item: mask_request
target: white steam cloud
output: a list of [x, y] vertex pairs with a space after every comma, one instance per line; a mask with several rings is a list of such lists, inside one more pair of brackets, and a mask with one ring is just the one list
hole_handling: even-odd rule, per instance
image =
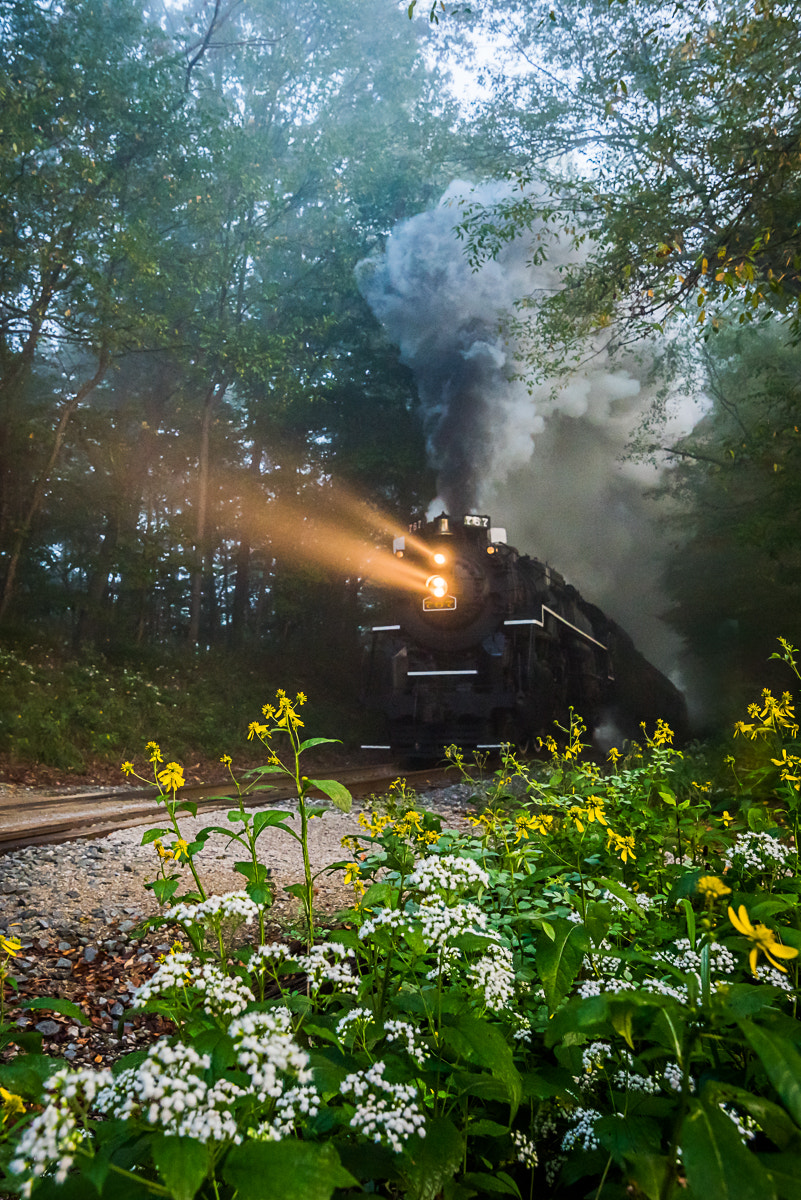
[[[531, 235], [506, 245], [498, 256], [473, 272], [455, 231], [464, 201], [492, 204], [506, 194], [505, 185], [471, 186], [455, 181], [436, 207], [396, 226], [382, 253], [359, 264], [358, 277], [362, 292], [414, 374], [421, 403], [429, 457], [438, 472], [438, 496], [428, 511], [487, 511], [520, 550], [550, 562], [592, 602], [598, 604], [629, 631], [646, 654], [666, 671], [674, 667], [679, 644], [660, 618], [665, 606], [659, 585], [662, 564], [671, 547], [648, 491], [659, 482], [660, 469], [623, 458], [631, 433], [652, 406], [654, 393], [647, 381], [649, 364], [630, 354], [612, 359], [603, 349], [555, 390], [549, 381], [533, 387], [516, 377], [518, 347], [501, 334], [503, 317], [521, 297], [551, 292], [560, 286], [559, 266], [567, 262], [569, 249], [552, 240], [547, 261], [532, 266]], [[687, 401], [672, 406], [671, 437], [688, 431], [701, 416], [702, 403]]]

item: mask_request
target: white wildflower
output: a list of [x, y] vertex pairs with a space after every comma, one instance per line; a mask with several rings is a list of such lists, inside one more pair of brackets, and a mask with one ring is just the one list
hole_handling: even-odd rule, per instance
[[417, 1089], [411, 1084], [392, 1084], [384, 1079], [386, 1065], [379, 1060], [367, 1070], [348, 1075], [340, 1088], [343, 1095], [352, 1094], [356, 1100], [355, 1112], [349, 1124], [374, 1142], [387, 1145], [396, 1153], [400, 1153], [406, 1140], [412, 1135], [425, 1136], [425, 1117], [419, 1106]]

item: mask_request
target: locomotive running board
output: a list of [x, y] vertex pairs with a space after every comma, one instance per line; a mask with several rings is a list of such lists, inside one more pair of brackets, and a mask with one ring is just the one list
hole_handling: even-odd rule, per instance
[[478, 669], [462, 669], [458, 670], [434, 670], [418, 671], [410, 670], [406, 672], [407, 677], [452, 676], [473, 676], [478, 674]]
[[558, 613], [543, 604], [541, 609], [542, 615], [540, 619], [535, 618], [515, 619], [508, 619], [504, 621], [504, 626], [521, 625], [535, 625], [544, 628], [545, 622], [545, 614], [548, 613], [555, 619], [573, 630], [582, 637], [608, 652], [608, 647], [579, 628], [572, 623], [568, 621]]

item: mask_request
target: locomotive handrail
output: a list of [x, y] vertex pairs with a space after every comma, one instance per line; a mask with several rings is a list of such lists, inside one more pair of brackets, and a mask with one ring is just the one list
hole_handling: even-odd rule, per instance
[[541, 607], [542, 615], [541, 619], [534, 618], [508, 619], [504, 620], [504, 625], [536, 625], [544, 628], [545, 622], [545, 613], [549, 613], [551, 616], [576, 632], [587, 640], [597, 645], [608, 652], [608, 647], [547, 606], [543, 605]]

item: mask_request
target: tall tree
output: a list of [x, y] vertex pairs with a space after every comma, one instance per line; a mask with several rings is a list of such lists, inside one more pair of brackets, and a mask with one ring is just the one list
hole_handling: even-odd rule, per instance
[[472, 254], [480, 258], [525, 229], [534, 229], [544, 255], [552, 235], [573, 245], [573, 262], [562, 271], [562, 288], [555, 295], [533, 297], [540, 334], [532, 352], [534, 364], [553, 363], [556, 351], [572, 359], [586, 334], [600, 331], [613, 344], [661, 327], [672, 312], [688, 312], [705, 331], [734, 307], [741, 323], [782, 312], [796, 336], [801, 332], [801, 237], [797, 217], [801, 196], [801, 15], [792, 0], [736, 0], [724, 6], [702, 3], [667, 6], [655, 0], [528, 0], [511, 6], [488, 5], [453, 20], [451, 33], [469, 47], [477, 32], [490, 41], [496, 53], [481, 68], [489, 99], [479, 105], [495, 143], [485, 162], [488, 171], [506, 174], [515, 188], [511, 197], [493, 209], [476, 209], [465, 226]]

